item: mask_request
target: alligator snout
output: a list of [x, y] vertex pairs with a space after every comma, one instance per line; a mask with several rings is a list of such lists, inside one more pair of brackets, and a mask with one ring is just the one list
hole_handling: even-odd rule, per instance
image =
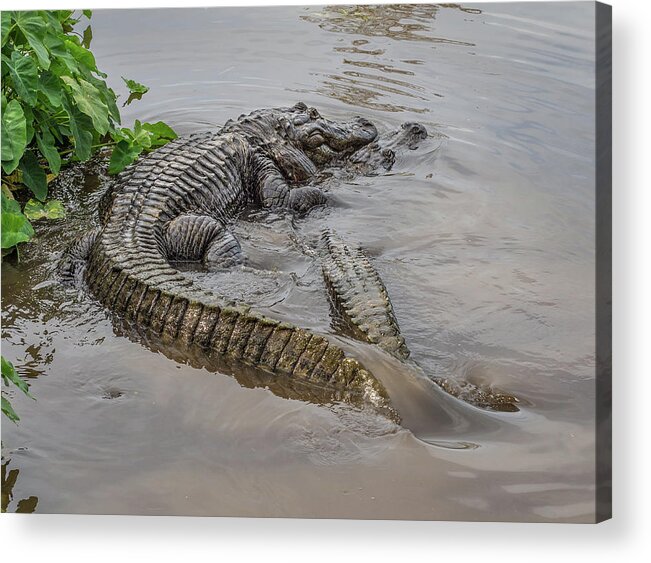
[[408, 122], [401, 125], [405, 139], [405, 143], [411, 150], [418, 148], [420, 141], [424, 140], [428, 135], [426, 128], [421, 124], [413, 122]]

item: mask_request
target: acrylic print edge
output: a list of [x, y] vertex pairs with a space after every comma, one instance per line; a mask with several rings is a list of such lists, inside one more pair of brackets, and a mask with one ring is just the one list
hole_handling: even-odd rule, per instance
[[595, 522], [600, 522], [612, 518], [612, 6], [595, 2], [595, 80], [596, 102], [595, 106], [596, 158], [596, 325], [595, 353], [596, 357], [596, 384], [595, 427], [596, 431], [595, 512]]

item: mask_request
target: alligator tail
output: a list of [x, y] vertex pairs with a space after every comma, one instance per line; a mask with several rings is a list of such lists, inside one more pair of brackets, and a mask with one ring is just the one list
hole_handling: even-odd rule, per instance
[[[416, 371], [425, 377], [425, 372], [413, 361], [407, 361], [410, 353], [403, 338], [387, 291], [379, 275], [361, 248], [350, 247], [334, 231], [326, 231], [322, 234], [323, 252], [322, 269], [325, 282], [330, 294], [336, 327], [359, 340], [375, 344], [390, 354], [408, 364]], [[469, 382], [457, 382], [448, 378], [433, 377], [428, 378], [448, 393], [475, 406], [491, 410], [511, 412], [518, 411], [517, 398], [485, 387], [480, 387]]]
[[212, 354], [223, 356], [225, 360], [239, 362], [275, 376], [285, 376], [333, 389], [333, 398], [355, 404], [370, 403], [376, 409], [397, 422], [400, 418], [391, 406], [385, 387], [355, 359], [347, 356], [337, 344], [324, 336], [268, 317], [195, 285], [180, 272], [171, 267], [160, 253], [154, 249], [132, 250], [132, 256], [125, 260], [124, 247], [110, 247], [111, 237], [98, 236], [89, 253], [86, 279], [90, 290], [104, 306], [127, 322], [167, 343], [197, 346]]

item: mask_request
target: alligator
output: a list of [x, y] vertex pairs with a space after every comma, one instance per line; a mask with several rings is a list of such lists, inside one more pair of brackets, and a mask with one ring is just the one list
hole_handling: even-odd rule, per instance
[[[254, 205], [302, 215], [329, 200], [317, 185], [318, 173], [326, 167], [348, 165], [363, 173], [393, 166], [396, 149], [414, 149], [428, 134], [423, 126], [412, 122], [391, 133], [380, 136], [374, 124], [359, 116], [343, 123], [326, 119], [315, 109], [300, 102], [292, 107], [259, 110], [227, 122], [220, 130], [181, 137], [144, 156], [119, 174], [100, 204], [100, 226], [77, 240], [65, 254], [59, 269], [66, 277], [81, 273], [90, 292], [115, 315], [164, 343], [198, 347], [226, 360], [270, 375], [335, 389], [335, 398], [356, 404], [368, 404], [398, 422], [399, 418], [382, 383], [341, 345], [340, 339], [276, 320], [247, 305], [201, 287], [173, 265], [179, 262], [198, 262], [208, 272], [243, 264], [246, 260], [239, 243], [229, 226], [247, 206]], [[361, 251], [353, 252], [332, 233], [324, 235], [324, 277], [335, 305], [354, 337], [376, 344], [403, 360], [409, 355], [381, 279]], [[342, 252], [352, 258], [344, 266], [332, 258]], [[354, 322], [359, 317], [369, 322]], [[365, 275], [356, 280], [356, 272]]]

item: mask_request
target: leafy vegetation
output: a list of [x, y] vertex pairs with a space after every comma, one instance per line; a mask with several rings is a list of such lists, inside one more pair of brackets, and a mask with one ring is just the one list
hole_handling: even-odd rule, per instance
[[[134, 129], [121, 127], [116, 93], [105, 82], [107, 75], [98, 69], [90, 47], [93, 36], [89, 23], [92, 11], [59, 10], [55, 11], [22, 11], [2, 12], [1, 89], [2, 121], [1, 139], [2, 191], [2, 250], [11, 249], [35, 236], [30, 221], [65, 218], [65, 212], [60, 202], [46, 201], [49, 184], [68, 162], [88, 160], [94, 152], [104, 147], [114, 147], [108, 168], [111, 175], [120, 172], [143, 152], [160, 146], [176, 137], [175, 131], [161, 121], [153, 124], [136, 122]], [[141, 98], [149, 89], [138, 82], [122, 77], [130, 93], [124, 105]], [[29, 189], [33, 196], [22, 209], [15, 199], [15, 194]]]
[[[59, 10], [55, 11], [2, 11], [1, 16], [1, 157], [2, 179], [1, 208], [1, 245], [3, 254], [18, 249], [18, 245], [32, 239], [35, 233], [31, 221], [63, 219], [66, 211], [60, 201], [47, 199], [48, 185], [68, 163], [86, 160], [103, 147], [113, 147], [108, 172], [115, 175], [135, 160], [141, 153], [163, 145], [176, 137], [176, 133], [164, 122], [150, 123], [135, 122], [133, 129], [121, 127], [116, 93], [106, 84], [107, 75], [99, 70], [90, 47], [93, 36], [90, 23], [92, 11]], [[19, 377], [12, 364], [2, 357], [2, 378], [6, 385], [13, 384], [29, 396], [27, 383]], [[150, 89], [135, 81], [122, 77], [129, 91], [129, 95], [123, 106], [141, 98]], [[15, 422], [19, 419], [8, 400], [2, 395], [2, 412]]]
[[[26, 395], [31, 398], [33, 398], [29, 391], [29, 384], [21, 378], [16, 371], [12, 363], [7, 360], [3, 357], [1, 357], [1, 373], [3, 381], [6, 385], [12, 384], [22, 391]], [[1, 397], [1, 412], [14, 422], [18, 422], [19, 418], [8, 399], [4, 396]]]

